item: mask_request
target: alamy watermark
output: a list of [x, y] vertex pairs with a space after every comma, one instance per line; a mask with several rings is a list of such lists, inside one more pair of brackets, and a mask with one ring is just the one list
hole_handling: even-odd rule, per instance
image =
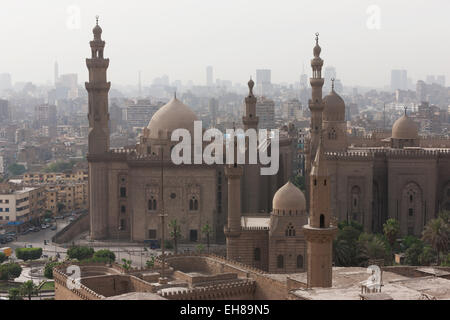
[[[215, 164], [252, 164], [261, 164], [260, 175], [275, 175], [279, 169], [279, 130], [275, 129], [269, 131], [265, 129], [256, 130], [251, 128], [245, 131], [242, 129], [227, 129], [225, 134], [215, 128], [208, 129], [203, 134], [202, 125], [202, 121], [194, 121], [194, 136], [192, 140], [190, 131], [186, 129], [177, 129], [172, 132], [171, 140], [180, 142], [172, 148], [171, 157], [172, 162], [177, 165], [184, 164], [192, 164], [192, 159], [194, 164], [206, 164], [210, 165]], [[203, 151], [203, 142], [211, 142], [206, 146]], [[192, 148], [194, 149], [192, 157]]]

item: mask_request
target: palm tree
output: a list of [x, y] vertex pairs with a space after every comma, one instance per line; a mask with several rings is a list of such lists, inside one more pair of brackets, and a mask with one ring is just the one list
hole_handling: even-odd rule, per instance
[[210, 236], [212, 232], [212, 229], [208, 223], [202, 227], [202, 234], [203, 232], [206, 236], [208, 252], [209, 254], [210, 244]]
[[437, 264], [440, 265], [440, 253], [442, 252], [446, 253], [448, 251], [450, 235], [450, 227], [447, 221], [440, 217], [439, 218], [431, 220], [428, 222], [422, 234], [422, 240], [430, 244], [437, 254]]
[[22, 300], [22, 296], [21, 292], [19, 288], [10, 288], [8, 294], [8, 299], [11, 300]]
[[385, 224], [383, 224], [383, 228], [384, 234], [389, 243], [391, 247], [393, 249], [397, 238], [399, 234], [400, 229], [399, 222], [395, 219], [391, 218], [387, 220]]
[[181, 233], [179, 224], [178, 224], [176, 219], [170, 221], [168, 226], [170, 230], [170, 235], [173, 240], [174, 244], [174, 250], [175, 254], [177, 254], [178, 248], [178, 240], [181, 236]]
[[37, 292], [37, 287], [32, 280], [27, 280], [29, 281], [24, 282], [21, 287], [21, 291], [24, 296], [28, 296], [28, 299], [31, 300], [31, 296]]

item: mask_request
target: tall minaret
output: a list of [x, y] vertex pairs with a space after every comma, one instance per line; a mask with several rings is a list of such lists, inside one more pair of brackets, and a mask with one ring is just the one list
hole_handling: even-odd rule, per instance
[[245, 110], [245, 114], [242, 119], [244, 125], [244, 129], [246, 130], [250, 128], [257, 130], [259, 118], [256, 115], [256, 107], [257, 99], [254, 95], [253, 92], [254, 82], [251, 78], [248, 84], [249, 90], [249, 94], [245, 99], [245, 103], [246, 107]]
[[108, 178], [108, 163], [106, 162], [109, 149], [109, 131], [108, 94], [111, 84], [107, 82], [106, 73], [109, 63], [109, 59], [104, 59], [103, 54], [105, 43], [101, 38], [102, 30], [98, 24], [98, 16], [97, 23], [93, 30], [94, 36], [94, 40], [90, 42], [92, 57], [86, 60], [87, 67], [89, 71], [89, 81], [85, 85], [88, 92], [88, 103], [89, 109], [88, 118], [89, 122], [88, 153], [87, 157], [89, 168], [89, 204], [90, 226], [90, 235], [91, 239], [104, 239], [110, 236], [108, 226], [108, 209], [109, 205], [108, 196], [109, 185]]
[[86, 82], [85, 86], [88, 92], [88, 99], [89, 111], [88, 115], [89, 123], [89, 145], [88, 152], [90, 155], [97, 154], [102, 154], [109, 151], [110, 139], [109, 132], [108, 94], [110, 87], [110, 82], [107, 82], [107, 69], [109, 65], [109, 59], [105, 59], [103, 54], [105, 43], [101, 38], [102, 30], [98, 23], [98, 16], [97, 23], [93, 30], [94, 40], [90, 42], [92, 57], [86, 60], [87, 67], [89, 71], [89, 82]]
[[319, 139], [319, 144], [310, 175], [310, 193], [309, 224], [304, 226], [304, 233], [307, 244], [307, 284], [309, 288], [316, 287], [332, 287], [332, 242], [337, 232], [337, 228], [331, 225], [330, 192], [330, 184], [328, 172], [322, 144], [322, 135]]
[[309, 108], [311, 112], [310, 137], [311, 137], [310, 143], [309, 156], [309, 160], [306, 166], [310, 167], [312, 161], [316, 153], [317, 148], [319, 143], [319, 137], [322, 130], [322, 114], [324, 107], [322, 101], [322, 89], [324, 82], [324, 80], [321, 75], [322, 68], [324, 61], [320, 58], [321, 48], [318, 43], [319, 37], [318, 39], [319, 33], [316, 33], [316, 45], [313, 50], [314, 57], [311, 61], [312, 73], [312, 77], [310, 78], [310, 82], [312, 90], [312, 96], [309, 102]]

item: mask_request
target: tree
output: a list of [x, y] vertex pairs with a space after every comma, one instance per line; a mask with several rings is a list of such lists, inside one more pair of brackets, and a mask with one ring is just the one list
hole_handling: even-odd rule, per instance
[[8, 299], [11, 300], [23, 300], [21, 292], [19, 288], [10, 288], [8, 292]]
[[361, 234], [363, 229], [362, 225], [354, 221], [346, 222], [348, 221], [343, 221], [339, 223], [337, 236], [333, 244], [333, 255], [335, 264], [339, 266], [357, 266], [364, 265], [368, 258], [367, 253], [365, 249], [358, 240]]
[[93, 258], [99, 260], [103, 259], [106, 261], [110, 262], [115, 261], [115, 254], [111, 251], [107, 249], [101, 249], [103, 250], [99, 250], [94, 253]]
[[170, 230], [170, 235], [173, 240], [175, 254], [177, 253], [178, 249], [178, 240], [181, 236], [181, 233], [179, 224], [178, 224], [176, 219], [174, 219], [170, 221], [168, 226]]
[[21, 287], [21, 291], [24, 296], [28, 296], [28, 299], [31, 300], [31, 296], [37, 293], [37, 287], [32, 280], [27, 280], [29, 281], [24, 282]]
[[206, 235], [207, 245], [207, 249], [209, 254], [210, 246], [210, 236], [212, 233], [212, 229], [208, 223], [202, 227], [202, 233]]
[[7, 258], [4, 252], [0, 252], [0, 264], [4, 262]]
[[146, 267], [150, 269], [153, 269], [155, 265], [155, 258], [156, 260], [155, 256], [152, 255], [149, 261], [148, 259], [146, 262]]
[[16, 257], [25, 261], [39, 259], [42, 255], [42, 248], [19, 248], [15, 250]]
[[122, 267], [127, 271], [131, 269], [131, 264], [132, 264], [131, 260], [128, 260], [123, 258], [122, 261], [123, 262]]
[[94, 249], [89, 247], [81, 246], [72, 246], [67, 252], [68, 257], [71, 259], [76, 259], [80, 261], [83, 260], [91, 258], [94, 254]]
[[400, 231], [400, 227], [399, 222], [395, 219], [391, 218], [387, 220], [385, 224], [383, 224], [383, 232], [391, 247], [392, 248], [394, 248], [394, 246], [398, 237]]
[[405, 254], [405, 264], [410, 265], [416, 266], [420, 265], [420, 257], [423, 251], [423, 243], [421, 241], [413, 243], [406, 251]]
[[22, 272], [22, 270], [21, 266], [17, 263], [8, 263], [0, 266], [0, 280], [9, 280], [14, 279], [20, 276]]
[[448, 252], [450, 235], [450, 227], [447, 221], [441, 216], [437, 218], [429, 221], [426, 226], [422, 234], [422, 240], [430, 244], [432, 248], [436, 251], [437, 255], [437, 264], [440, 265], [440, 254]]
[[53, 268], [57, 266], [62, 264], [59, 262], [50, 262], [46, 264], [44, 270], [44, 276], [49, 279], [53, 279]]
[[63, 203], [59, 202], [58, 201], [57, 206], [58, 213], [61, 213], [66, 207], [67, 206]]
[[22, 175], [22, 174], [26, 172], [26, 170], [25, 166], [15, 163], [12, 164], [8, 166], [8, 171], [14, 176]]

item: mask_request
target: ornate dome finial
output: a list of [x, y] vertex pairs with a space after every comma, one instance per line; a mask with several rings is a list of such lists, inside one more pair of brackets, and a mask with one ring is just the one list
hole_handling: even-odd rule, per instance
[[96, 24], [94, 28], [93, 27], [94, 40], [101, 40], [102, 29], [101, 28], [98, 23], [99, 17], [97, 14], [96, 19]]
[[336, 78], [331, 78], [332, 86], [332, 91], [334, 91], [335, 79]]
[[99, 16], [100, 15], [96, 15], [96, 24], [98, 27]]
[[253, 96], [253, 92], [254, 82], [251, 77], [250, 75], [250, 79], [248, 83], [249, 91], [249, 96]]
[[318, 43], [319, 38], [319, 34], [317, 31], [315, 34], [316, 36], [315, 41], [316, 39], [316, 44], [313, 50], [313, 53], [316, 58], [320, 57], [321, 49], [321, 48]]

